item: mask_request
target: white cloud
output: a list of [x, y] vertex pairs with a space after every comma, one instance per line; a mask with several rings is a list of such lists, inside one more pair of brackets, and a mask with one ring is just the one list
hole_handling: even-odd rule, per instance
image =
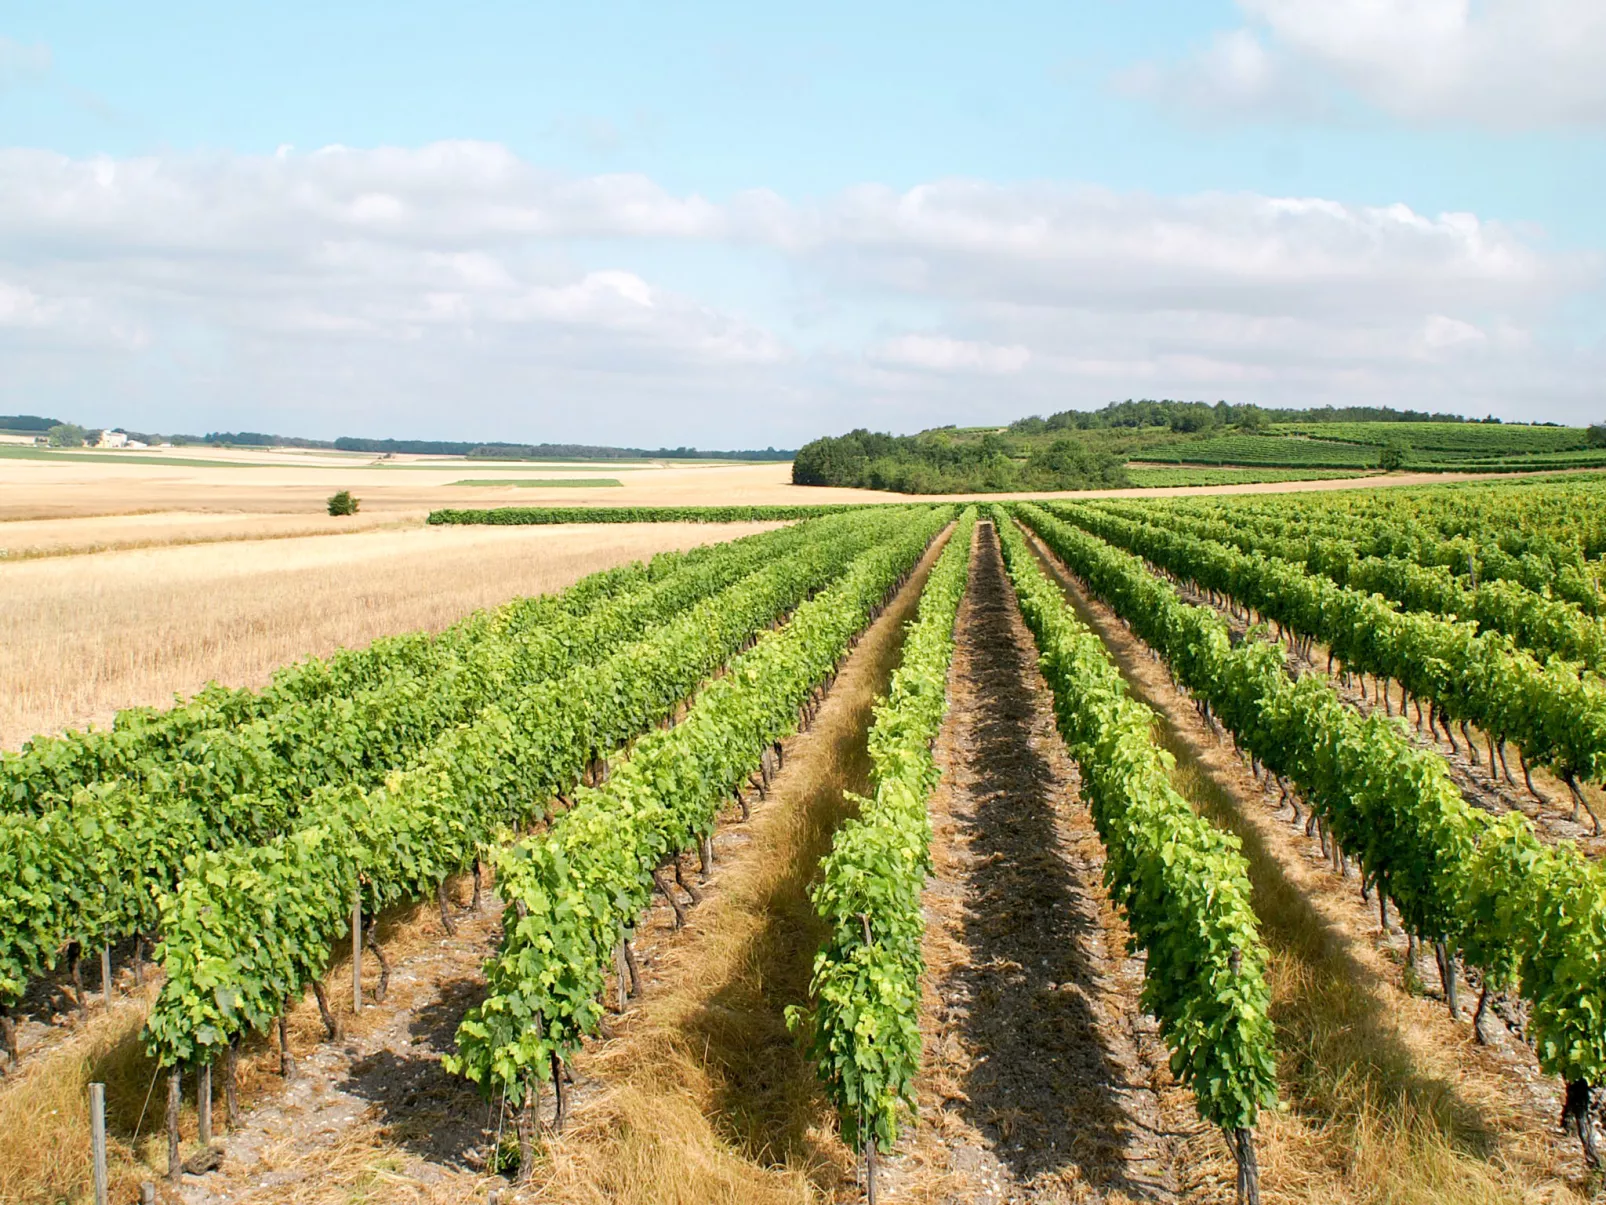
[[1269, 116], [1286, 115], [1292, 101], [1301, 109], [1340, 88], [1394, 115], [1419, 122], [1468, 122], [1506, 130], [1553, 126], [1598, 127], [1606, 123], [1606, 8], [1597, 0], [1349, 0], [1237, 0], [1249, 24], [1219, 35], [1207, 46], [1181, 62], [1140, 64], [1117, 75], [1116, 87], [1194, 111], [1255, 112]]
[[0, 407], [157, 429], [244, 427], [321, 434], [376, 432], [712, 445], [791, 443], [870, 420], [899, 428], [996, 419], [1144, 394], [1291, 403], [1362, 402], [1590, 418], [1603, 354], [1574, 335], [1602, 278], [1598, 257], [1555, 254], [1531, 233], [1470, 215], [1239, 193], [1167, 198], [1089, 188], [944, 180], [901, 191], [866, 185], [806, 205], [760, 190], [721, 200], [672, 194], [645, 176], [555, 176], [490, 143], [445, 143], [419, 147], [118, 159], [0, 149]]
[[905, 335], [886, 340], [870, 350], [870, 358], [883, 364], [940, 372], [969, 372], [999, 375], [1019, 373], [1031, 359], [1031, 351], [1020, 345], [1000, 346], [996, 344], [926, 335]]
[[1177, 63], [1141, 62], [1115, 74], [1112, 81], [1117, 91], [1136, 97], [1161, 102], [1193, 118], [1271, 113], [1284, 117], [1318, 114], [1328, 107], [1325, 97], [1308, 76], [1297, 71], [1288, 56], [1271, 51], [1256, 30], [1241, 28], [1217, 32], [1208, 44], [1191, 57]]

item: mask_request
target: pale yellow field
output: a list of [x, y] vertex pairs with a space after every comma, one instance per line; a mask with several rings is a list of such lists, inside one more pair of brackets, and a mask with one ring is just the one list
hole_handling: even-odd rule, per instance
[[[325, 452], [177, 449], [132, 453], [140, 459], [0, 459], [0, 747], [14, 747], [33, 734], [109, 720], [120, 706], [166, 703], [215, 679], [230, 684], [259, 684], [283, 663], [404, 630], [442, 627], [475, 608], [566, 585], [589, 571], [669, 547], [685, 547], [751, 529], [661, 524], [648, 528], [427, 528], [428, 511], [447, 506], [561, 505], [572, 506], [799, 504], [910, 501], [908, 496], [857, 490], [793, 486], [789, 464], [528, 464], [405, 456], [382, 462], [368, 456]], [[463, 479], [547, 479], [573, 477], [616, 477], [620, 487], [463, 487]], [[1352, 488], [1370, 480], [1139, 491], [1147, 495]], [[338, 520], [325, 514], [325, 499], [344, 487], [362, 499], [360, 514]], [[1450, 478], [1397, 476], [1377, 480], [1399, 485]]]
[[[330, 462], [307, 459], [268, 462], [240, 460], [237, 467], [214, 467], [175, 456], [170, 464], [0, 459], [0, 521], [179, 512], [324, 516], [325, 499], [338, 489], [349, 489], [362, 500], [362, 514], [421, 518], [432, 508], [469, 506], [538, 505], [593, 506], [771, 504], [815, 504], [897, 498], [865, 491], [792, 486], [789, 463], [753, 465], [565, 466], [428, 461], [423, 459], [379, 465], [372, 461]], [[453, 484], [464, 479], [573, 478], [615, 477], [622, 485], [611, 488], [464, 486]]]
[[233, 685], [260, 685], [280, 664], [366, 642], [380, 635], [446, 626], [471, 611], [521, 596], [561, 589], [589, 572], [669, 548], [685, 548], [775, 526], [764, 524], [506, 528], [421, 526], [408, 529], [113, 552], [0, 564], [0, 747], [13, 748], [36, 733], [109, 721], [120, 706], [170, 703], [175, 692], [190, 694], [212, 679]]

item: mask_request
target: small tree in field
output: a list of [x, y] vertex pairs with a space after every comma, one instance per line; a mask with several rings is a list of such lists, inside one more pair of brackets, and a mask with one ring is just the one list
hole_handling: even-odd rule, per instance
[[356, 498], [347, 490], [342, 490], [330, 497], [327, 502], [328, 512], [331, 516], [341, 516], [352, 515], [358, 512], [360, 504], [360, 500]]

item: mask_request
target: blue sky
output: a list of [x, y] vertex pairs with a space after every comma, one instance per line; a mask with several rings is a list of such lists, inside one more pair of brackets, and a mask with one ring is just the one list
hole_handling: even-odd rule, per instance
[[1601, 275], [1606, 205], [1606, 15], [1596, 0], [1209, 0], [1093, 3], [736, 5], [352, 4], [34, 4], [0, 13], [0, 360], [0, 406], [138, 427], [784, 446], [860, 423], [907, 430], [1148, 396], [1226, 397], [1272, 405], [1382, 403], [1576, 421], [1606, 416]]

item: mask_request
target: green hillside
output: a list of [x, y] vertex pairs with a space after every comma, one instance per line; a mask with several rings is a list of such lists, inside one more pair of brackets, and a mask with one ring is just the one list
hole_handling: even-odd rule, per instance
[[1188, 479], [1143, 466], [1199, 466], [1200, 483], [1213, 480], [1205, 470], [1238, 470], [1233, 480], [1288, 480], [1294, 477], [1385, 471], [1482, 472], [1606, 467], [1606, 429], [1511, 423], [1374, 408], [1271, 411], [1252, 406], [1146, 401], [1110, 404], [1101, 410], [1029, 417], [999, 428], [941, 428], [906, 437], [861, 430], [809, 442], [795, 457], [794, 482], [925, 493], [1063, 490], [1185, 483]]

